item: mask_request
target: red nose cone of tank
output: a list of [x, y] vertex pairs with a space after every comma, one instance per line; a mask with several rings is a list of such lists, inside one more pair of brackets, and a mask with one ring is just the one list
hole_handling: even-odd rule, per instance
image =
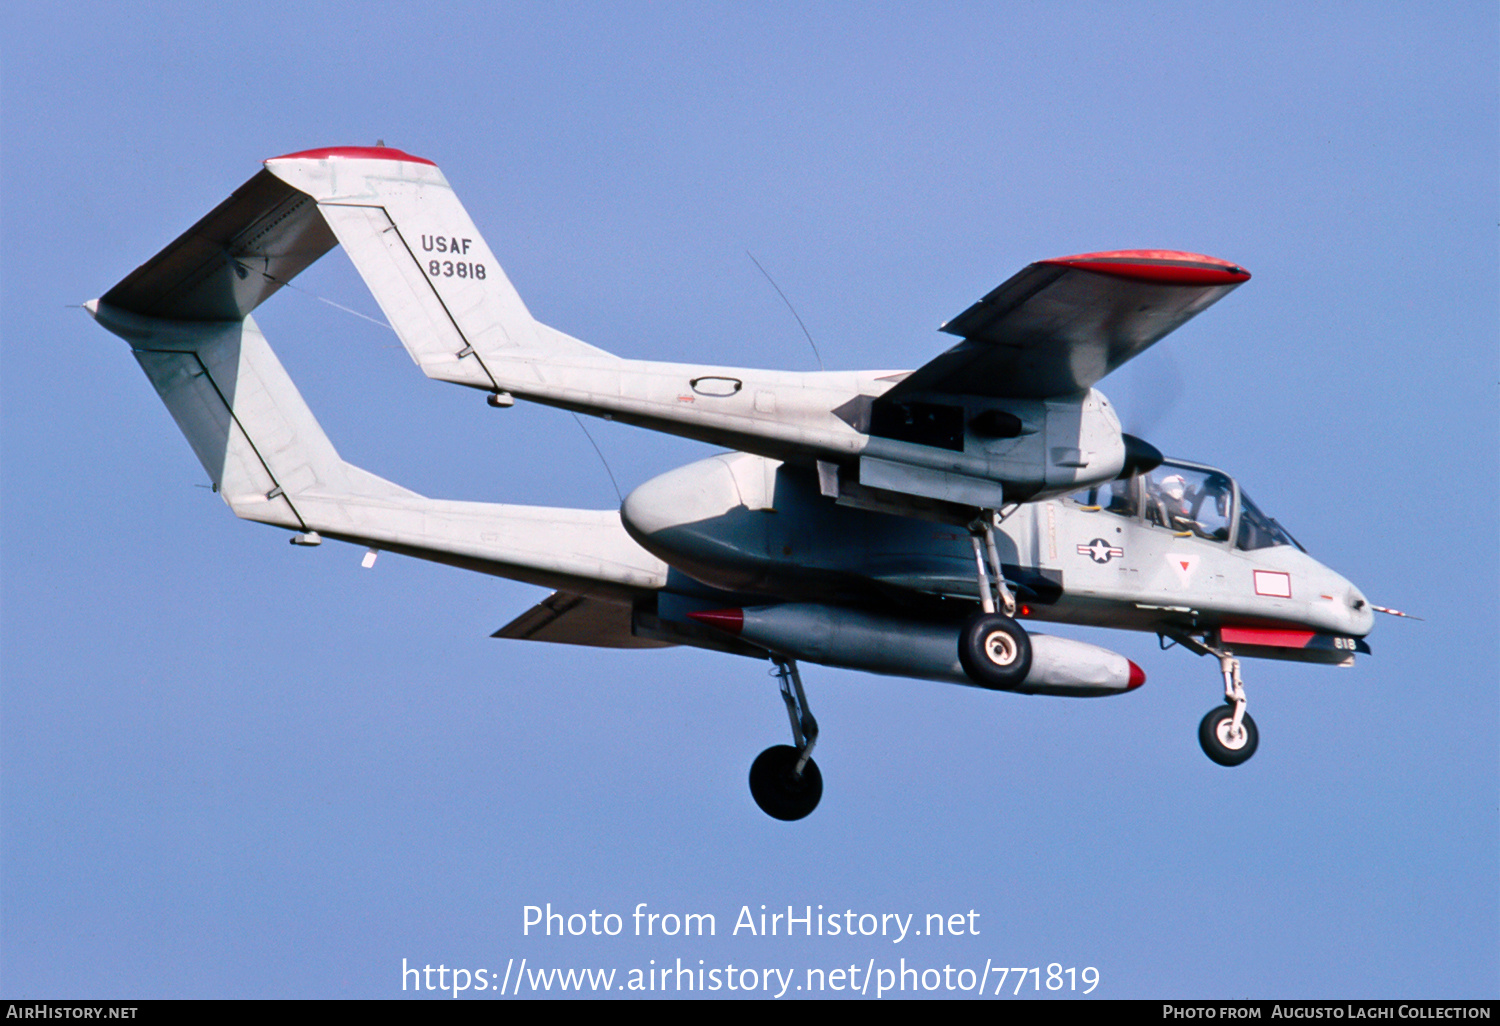
[[725, 632], [738, 635], [743, 629], [744, 618], [742, 609], [737, 608], [708, 611], [694, 612], [687, 613], [688, 617], [709, 626]]
[[1136, 664], [1133, 661], [1127, 660], [1130, 670], [1127, 686], [1127, 690], [1133, 690], [1143, 684], [1146, 680], [1146, 676], [1143, 670]]

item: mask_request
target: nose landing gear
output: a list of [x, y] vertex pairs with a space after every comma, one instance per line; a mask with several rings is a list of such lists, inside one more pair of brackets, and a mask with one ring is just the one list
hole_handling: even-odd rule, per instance
[[1236, 766], [1252, 757], [1258, 746], [1258, 730], [1254, 721], [1246, 711], [1247, 702], [1238, 659], [1226, 653], [1217, 653], [1225, 683], [1225, 705], [1212, 710], [1201, 721], [1199, 729], [1200, 744], [1208, 758], [1219, 765]]
[[[1170, 633], [1171, 639], [1199, 655], [1213, 655], [1218, 659], [1224, 682], [1224, 704], [1212, 710], [1201, 720], [1198, 733], [1201, 747], [1209, 759], [1219, 765], [1230, 767], [1245, 763], [1256, 753], [1259, 741], [1258, 728], [1246, 710], [1247, 702], [1239, 659], [1215, 643], [1223, 643], [1215, 634], [1207, 632], [1196, 637], [1187, 633]], [[1161, 641], [1165, 649], [1168, 635], [1164, 634]]]
[[810, 755], [818, 737], [818, 724], [810, 712], [795, 661], [778, 656], [772, 656], [793, 733], [794, 745], [776, 745], [762, 752], [750, 769], [749, 782], [752, 796], [759, 807], [769, 816], [784, 821], [803, 819], [815, 809], [821, 798], [823, 786], [821, 773]]

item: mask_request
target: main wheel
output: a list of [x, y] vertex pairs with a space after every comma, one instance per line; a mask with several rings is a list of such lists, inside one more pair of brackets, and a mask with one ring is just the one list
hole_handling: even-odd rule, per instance
[[1258, 745], [1258, 730], [1255, 723], [1247, 712], [1242, 718], [1241, 728], [1237, 736], [1233, 731], [1234, 706], [1224, 705], [1211, 710], [1200, 723], [1199, 734], [1200, 744], [1208, 758], [1222, 766], [1235, 766], [1245, 762], [1255, 753]]
[[796, 821], [809, 815], [819, 803], [823, 787], [821, 775], [816, 763], [809, 758], [804, 767], [800, 778], [793, 775], [800, 753], [796, 747], [779, 745], [767, 749], [754, 761], [749, 774], [750, 789], [757, 805], [769, 816], [784, 821]]
[[1019, 688], [1031, 668], [1032, 652], [1029, 638], [1024, 628], [1010, 618], [998, 613], [979, 613], [967, 623], [960, 635], [958, 648], [959, 662], [972, 681], [986, 688], [1008, 690]]

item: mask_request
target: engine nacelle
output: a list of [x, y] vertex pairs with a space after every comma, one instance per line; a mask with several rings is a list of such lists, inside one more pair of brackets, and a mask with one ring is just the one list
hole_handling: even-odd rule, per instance
[[997, 399], [989, 397], [923, 394], [873, 402], [866, 418], [855, 417], [855, 426], [871, 434], [858, 462], [856, 488], [840, 477], [836, 491], [842, 501], [904, 515], [913, 513], [903, 496], [969, 507], [990, 508], [1062, 494], [1141, 472], [1161, 462], [1161, 454], [1147, 443], [1121, 433], [1119, 420], [1107, 398], [1093, 388], [1076, 396], [1044, 399]]

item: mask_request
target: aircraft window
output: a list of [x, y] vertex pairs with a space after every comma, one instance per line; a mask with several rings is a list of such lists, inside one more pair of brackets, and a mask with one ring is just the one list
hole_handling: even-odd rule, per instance
[[1240, 522], [1236, 543], [1237, 547], [1246, 550], [1253, 550], [1289, 544], [1306, 551], [1276, 520], [1267, 516], [1242, 492]]
[[1097, 508], [1126, 517], [1135, 517], [1139, 511], [1133, 480], [1107, 482], [1082, 492], [1076, 493], [1071, 497], [1076, 504], [1089, 508]]
[[1228, 541], [1233, 489], [1230, 479], [1222, 473], [1164, 463], [1145, 477], [1145, 512], [1148, 523], [1167, 528], [1177, 533], [1190, 533], [1209, 540]]

